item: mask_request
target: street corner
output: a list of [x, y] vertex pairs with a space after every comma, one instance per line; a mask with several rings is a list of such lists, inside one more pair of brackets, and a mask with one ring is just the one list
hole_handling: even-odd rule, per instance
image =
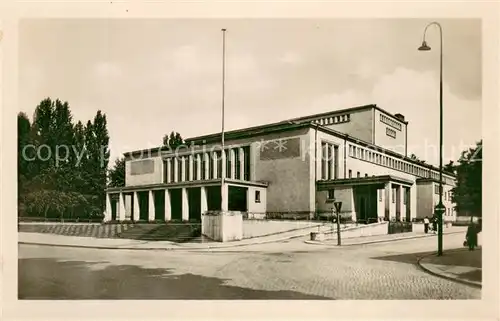
[[452, 250], [445, 251], [442, 256], [439, 256], [435, 253], [427, 255], [419, 259], [418, 264], [423, 270], [433, 275], [472, 286], [478, 287], [482, 287], [482, 249], [478, 248], [473, 251], [461, 248]]

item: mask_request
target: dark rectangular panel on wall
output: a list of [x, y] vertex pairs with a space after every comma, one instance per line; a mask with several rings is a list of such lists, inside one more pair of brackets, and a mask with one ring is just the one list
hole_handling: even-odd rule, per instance
[[301, 146], [300, 140], [299, 136], [294, 138], [273, 140], [268, 141], [264, 141], [257, 145], [260, 149], [260, 160], [269, 160], [291, 158], [300, 157], [301, 153], [300, 154]]
[[154, 173], [154, 160], [150, 159], [146, 160], [132, 161], [130, 165], [130, 171], [131, 175], [138, 175]]

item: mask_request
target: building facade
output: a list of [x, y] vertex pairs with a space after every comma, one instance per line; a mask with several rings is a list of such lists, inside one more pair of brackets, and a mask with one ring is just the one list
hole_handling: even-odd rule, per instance
[[[439, 192], [439, 170], [435, 167], [417, 162], [407, 157], [407, 123], [401, 114], [392, 115], [375, 105], [368, 105], [293, 119], [271, 124], [226, 132], [224, 150], [221, 149], [221, 133], [187, 139], [186, 144], [174, 150], [159, 148], [126, 153], [126, 185], [122, 188], [108, 188], [105, 220], [140, 221], [200, 220], [202, 213], [209, 211], [240, 211], [248, 218], [309, 218], [332, 215], [332, 199], [342, 202], [341, 215], [355, 221], [368, 223], [383, 220], [399, 220], [406, 221], [433, 215]], [[453, 221], [455, 217], [450, 192], [455, 183], [455, 176], [446, 172], [443, 176], [444, 202], [446, 209], [444, 221]]]

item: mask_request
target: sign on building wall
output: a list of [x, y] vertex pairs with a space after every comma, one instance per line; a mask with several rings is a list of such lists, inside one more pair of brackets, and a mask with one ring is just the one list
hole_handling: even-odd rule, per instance
[[130, 174], [133, 175], [140, 175], [154, 173], [154, 160], [149, 159], [147, 160], [132, 161], [130, 165]]
[[294, 138], [280, 139], [275, 140], [261, 141], [257, 146], [260, 151], [260, 160], [272, 160], [279, 159], [300, 157], [301, 153], [300, 154], [301, 146], [300, 140], [299, 136]]

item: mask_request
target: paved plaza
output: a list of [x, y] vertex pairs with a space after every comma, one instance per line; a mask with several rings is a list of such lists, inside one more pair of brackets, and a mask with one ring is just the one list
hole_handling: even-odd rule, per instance
[[[341, 247], [305, 244], [303, 239], [296, 239], [280, 242], [239, 247], [192, 251], [149, 251], [70, 248], [19, 244], [19, 299], [323, 299], [481, 299], [481, 289], [435, 276], [423, 271], [417, 264], [417, 259], [436, 250], [436, 237], [429, 237], [376, 244]], [[464, 235], [460, 234], [451, 234], [444, 237], [445, 250], [461, 247]]]

